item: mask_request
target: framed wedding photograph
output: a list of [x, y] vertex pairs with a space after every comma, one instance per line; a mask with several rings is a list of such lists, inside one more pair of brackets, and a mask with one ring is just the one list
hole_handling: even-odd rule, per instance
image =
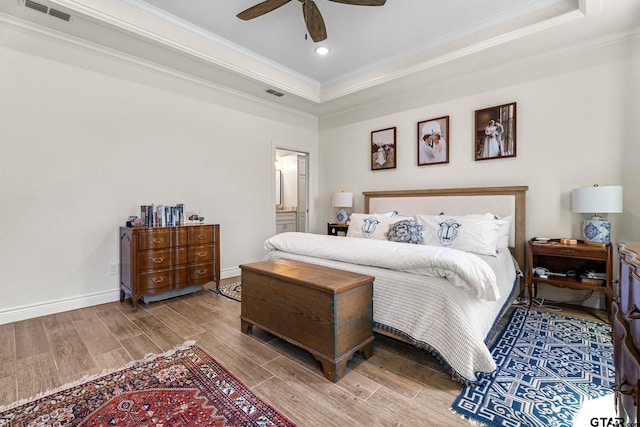
[[516, 102], [483, 109], [475, 111], [475, 140], [474, 144], [476, 161], [500, 158], [516, 157]]
[[437, 164], [449, 163], [449, 116], [436, 118], [422, 121], [417, 123], [417, 162], [418, 166], [432, 165]]
[[396, 127], [388, 128], [371, 132], [371, 169], [374, 170], [389, 169], [396, 168]]

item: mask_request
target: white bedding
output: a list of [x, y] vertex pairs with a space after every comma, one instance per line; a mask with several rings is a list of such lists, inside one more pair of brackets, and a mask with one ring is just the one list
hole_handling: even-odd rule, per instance
[[[284, 258], [302, 261], [374, 276], [373, 316], [376, 328], [403, 336], [415, 345], [435, 352], [461, 378], [468, 381], [478, 380], [476, 374], [493, 372], [497, 368], [484, 340], [512, 292], [517, 274], [509, 249], [500, 249], [497, 256], [479, 256], [451, 249], [435, 248], [429, 246], [302, 233], [281, 233], [265, 241], [266, 259]], [[459, 258], [462, 264], [450, 265]], [[434, 259], [424, 261], [429, 255], [435, 255]], [[372, 252], [367, 247], [374, 247]]]
[[499, 298], [495, 274], [488, 264], [473, 254], [448, 248], [422, 245], [401, 244], [389, 241], [347, 237], [337, 240], [333, 236], [294, 232], [277, 234], [265, 241], [265, 249], [282, 251], [362, 265], [374, 266], [429, 276], [447, 278], [452, 285], [474, 292], [479, 299], [494, 301]]

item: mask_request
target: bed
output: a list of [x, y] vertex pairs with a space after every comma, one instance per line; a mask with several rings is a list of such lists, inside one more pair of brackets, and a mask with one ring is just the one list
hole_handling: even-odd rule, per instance
[[[373, 293], [374, 331], [407, 342], [434, 355], [455, 380], [465, 383], [477, 381], [481, 375], [492, 373], [497, 368], [487, 345], [491, 330], [519, 291], [521, 274], [525, 261], [525, 206], [526, 186], [387, 191], [364, 192], [365, 212], [352, 214], [348, 237], [342, 237], [304, 233], [281, 233], [266, 240], [265, 247], [268, 251], [265, 259], [291, 259], [374, 276]], [[364, 222], [376, 217], [380, 231], [390, 238], [397, 236], [398, 226], [421, 224], [419, 235], [431, 238], [436, 234], [430, 223], [437, 222], [439, 243], [409, 244], [405, 232], [399, 242], [380, 237], [359, 235], [371, 231]], [[495, 245], [484, 251], [484, 241], [447, 240], [449, 233], [457, 233], [453, 226], [443, 235], [443, 226], [452, 217], [460, 230], [479, 230], [485, 226], [497, 227], [499, 236]], [[453, 246], [450, 241], [472, 243], [473, 253], [465, 246]]]

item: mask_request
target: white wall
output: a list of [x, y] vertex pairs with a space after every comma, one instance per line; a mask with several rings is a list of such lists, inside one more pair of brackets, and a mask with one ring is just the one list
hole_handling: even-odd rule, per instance
[[[485, 70], [476, 77], [472, 74], [465, 80], [457, 80], [456, 93], [468, 93], [449, 100], [430, 103], [429, 93], [424, 94], [422, 105], [416, 108], [416, 96], [421, 96], [418, 88], [410, 97], [389, 99], [396, 111], [389, 113], [385, 103], [367, 106], [367, 112], [353, 111], [351, 123], [343, 113], [335, 126], [320, 122], [320, 177], [318, 226], [331, 220], [333, 213], [330, 203], [331, 193], [341, 190], [354, 192], [354, 212], [362, 212], [365, 206], [362, 191], [516, 185], [528, 185], [526, 237], [581, 237], [581, 222], [587, 215], [571, 213], [570, 193], [573, 188], [586, 186], [623, 184], [625, 197], [623, 214], [611, 214], [612, 242], [640, 240], [640, 193], [637, 186], [640, 181], [640, 139], [637, 126], [640, 115], [640, 50], [636, 40], [616, 46], [606, 46], [607, 52], [618, 51], [615, 55], [591, 50], [526, 69], [501, 65], [495, 71]], [[517, 101], [517, 157], [482, 161], [474, 161], [473, 144], [474, 110]], [[417, 166], [417, 122], [446, 115], [450, 115], [450, 164]], [[397, 126], [397, 168], [374, 171], [370, 168], [370, 131]], [[496, 86], [500, 80], [506, 84]]]
[[[527, 235], [577, 236], [583, 216], [570, 213], [569, 192], [576, 187], [600, 183], [625, 185], [625, 213], [611, 216], [614, 240], [640, 240], [640, 202], [636, 183], [640, 181], [640, 169], [636, 166], [640, 147], [636, 123], [640, 115], [640, 50], [636, 41], [584, 52], [527, 68], [506, 65], [449, 81], [434, 82], [380, 104], [369, 103], [360, 111], [335, 113], [340, 118], [319, 132], [316, 118], [180, 78], [101, 52], [77, 47], [62, 41], [51, 41], [32, 32], [1, 27], [0, 36], [0, 201], [5, 211], [0, 224], [0, 289], [0, 323], [117, 299], [118, 279], [108, 273], [109, 264], [118, 262], [118, 227], [145, 203], [185, 203], [188, 209], [200, 211], [210, 223], [221, 223], [221, 265], [224, 275], [237, 273], [237, 265], [262, 258], [262, 241], [275, 230], [273, 174], [275, 147], [310, 153], [310, 231], [324, 232], [326, 223], [334, 218], [329, 196], [339, 190], [354, 192], [355, 211], [363, 210], [362, 190], [500, 185], [529, 185]], [[472, 153], [473, 111], [515, 100], [518, 106], [518, 149], [517, 158], [475, 162]], [[450, 164], [416, 167], [416, 122], [444, 115], [451, 116]], [[398, 169], [371, 172], [369, 160], [370, 131], [391, 126], [398, 127]]]
[[620, 216], [620, 232], [618, 236], [620, 241], [636, 241], [640, 240], [640, 133], [639, 129], [640, 121], [640, 48], [639, 43], [633, 48], [636, 56], [622, 67], [618, 68], [617, 73], [613, 78], [625, 82], [626, 88], [620, 100], [623, 111], [621, 115], [623, 124], [623, 128], [620, 136], [622, 140], [622, 148], [617, 155], [621, 158], [622, 168], [621, 172], [624, 185], [624, 212]]
[[[0, 225], [0, 289], [0, 323], [117, 299], [119, 277], [109, 275], [109, 264], [119, 262], [118, 229], [129, 215], [139, 215], [140, 204], [185, 204], [187, 210], [200, 211], [209, 223], [221, 223], [221, 270], [235, 275], [239, 264], [260, 260], [264, 253], [262, 242], [275, 231], [273, 174], [276, 144], [310, 153], [310, 162], [317, 163], [317, 119], [176, 78], [96, 52], [3, 28], [0, 37], [0, 202], [4, 211]], [[315, 195], [318, 177], [312, 177], [310, 192]]]
[[[640, 173], [637, 163], [640, 139], [636, 130], [640, 109], [640, 87], [638, 81], [640, 50], [635, 50], [632, 55], [609, 61], [591, 61], [591, 66], [568, 71], [561, 64], [575, 58], [562, 58], [557, 65], [561, 72], [554, 72], [555, 63], [546, 64], [548, 71], [531, 79], [498, 88], [485, 87], [482, 80], [471, 77], [463, 82], [470, 95], [430, 104], [427, 96], [422, 106], [379, 115], [372, 113], [369, 119], [355, 113], [353, 122], [320, 130], [320, 176], [319, 207], [325, 210], [318, 215], [318, 223], [323, 224], [333, 216], [329, 198], [334, 191], [354, 191], [354, 211], [363, 211], [364, 205], [363, 190], [441, 188], [510, 185], [528, 185], [527, 208], [527, 236], [578, 236], [582, 215], [571, 213], [570, 193], [573, 188], [596, 184], [605, 185], [622, 184], [625, 188], [625, 214], [608, 216], [613, 224], [613, 240], [640, 240], [640, 230], [630, 218], [639, 218], [640, 206], [637, 184]], [[475, 162], [473, 151], [474, 110], [517, 101], [517, 157]], [[450, 164], [417, 166], [417, 121], [450, 115]], [[397, 126], [397, 168], [375, 171], [370, 168], [370, 131]], [[514, 80], [507, 74], [517, 74], [521, 71], [512, 67], [505, 75], [505, 81]], [[415, 104], [415, 98], [406, 100], [407, 105]], [[396, 98], [394, 105], [401, 104]]]

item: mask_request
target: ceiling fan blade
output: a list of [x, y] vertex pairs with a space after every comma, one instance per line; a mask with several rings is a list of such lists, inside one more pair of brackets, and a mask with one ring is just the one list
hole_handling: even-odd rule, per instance
[[306, 0], [302, 5], [305, 23], [310, 36], [314, 42], [319, 42], [325, 40], [327, 37], [326, 28], [321, 14], [317, 6], [313, 0]]
[[386, 0], [328, 0], [338, 3], [353, 5], [364, 6], [383, 6], [386, 2]]
[[237, 14], [237, 17], [243, 20], [249, 20], [261, 16], [278, 8], [282, 6], [291, 1], [292, 0], [266, 0], [251, 7]]

